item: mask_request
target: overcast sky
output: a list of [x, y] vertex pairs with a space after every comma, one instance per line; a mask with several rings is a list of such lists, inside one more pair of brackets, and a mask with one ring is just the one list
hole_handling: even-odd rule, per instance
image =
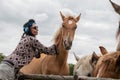
[[[73, 43], [72, 48], [69, 52], [68, 61], [70, 63], [74, 63], [76, 62], [73, 54], [74, 51], [78, 56], [82, 56], [92, 54], [94, 50], [96, 53], [100, 53], [99, 48], [99, 46], [103, 46], [107, 48], [109, 52], [110, 51], [114, 51], [116, 50], [117, 42], [115, 36], [118, 26], [118, 21], [120, 20], [120, 16], [114, 12], [114, 10], [109, 1], [110, 0], [0, 0], [0, 48], [0, 53], [4, 53], [4, 55], [8, 55], [12, 53], [12, 52], [16, 47], [23, 33], [23, 25], [27, 20], [32, 18], [36, 20], [36, 22], [39, 27], [39, 34], [37, 37], [40, 41], [42, 43], [47, 46], [49, 46], [53, 44], [51, 40], [53, 39], [54, 35], [59, 28], [62, 22], [61, 17], [59, 11], [64, 10], [68, 10], [76, 14], [77, 17], [81, 12], [81, 18], [79, 22], [78, 23], [78, 27], [76, 31]], [[114, 2], [120, 5], [120, 0], [111, 0]]]

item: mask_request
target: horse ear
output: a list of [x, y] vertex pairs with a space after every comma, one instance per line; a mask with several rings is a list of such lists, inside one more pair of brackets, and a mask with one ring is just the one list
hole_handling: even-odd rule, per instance
[[114, 3], [110, 0], [109, 0], [113, 7], [117, 14], [118, 13], [120, 16], [120, 6]]
[[77, 61], [79, 61], [80, 58], [78, 58], [80, 57], [76, 55], [74, 51], [73, 53], [76, 60]]
[[103, 55], [107, 54], [108, 52], [103, 46], [99, 46], [100, 50]]
[[99, 58], [100, 58], [94, 51], [91, 58], [91, 63], [95, 63], [96, 64]]
[[63, 21], [64, 21], [65, 17], [60, 10], [60, 14]]
[[77, 23], [80, 19], [81, 14], [80, 12], [79, 16], [76, 17], [76, 21]]

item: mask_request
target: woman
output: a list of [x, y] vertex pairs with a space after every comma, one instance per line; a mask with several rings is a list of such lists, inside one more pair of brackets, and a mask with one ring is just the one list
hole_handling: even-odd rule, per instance
[[30, 62], [33, 58], [34, 57], [38, 58], [40, 57], [40, 53], [43, 53], [52, 55], [57, 54], [57, 49], [55, 45], [53, 45], [50, 47], [46, 47], [42, 44], [35, 38], [36, 36], [37, 34], [38, 36], [38, 27], [33, 19], [30, 19], [29, 21], [25, 23], [23, 27], [24, 27], [24, 32], [22, 37], [19, 43], [16, 48], [13, 52], [13, 53], [8, 56], [1, 62], [0, 67], [0, 79], [5, 80], [14, 80], [15, 76], [15, 72], [16, 70], [14, 69], [19, 69], [26, 64], [30, 63]]

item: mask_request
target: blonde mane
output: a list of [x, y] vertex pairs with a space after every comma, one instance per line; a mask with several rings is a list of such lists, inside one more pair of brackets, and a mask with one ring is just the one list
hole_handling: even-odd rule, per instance
[[62, 35], [62, 32], [61, 34], [62, 30], [62, 27], [60, 27], [56, 33], [53, 39], [54, 42], [57, 46], [61, 40], [62, 42], [62, 37], [61, 39]]

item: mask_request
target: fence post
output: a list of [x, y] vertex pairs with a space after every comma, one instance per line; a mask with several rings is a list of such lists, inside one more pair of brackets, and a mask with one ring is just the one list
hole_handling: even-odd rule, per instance
[[78, 80], [78, 75], [74, 75], [74, 80]]

